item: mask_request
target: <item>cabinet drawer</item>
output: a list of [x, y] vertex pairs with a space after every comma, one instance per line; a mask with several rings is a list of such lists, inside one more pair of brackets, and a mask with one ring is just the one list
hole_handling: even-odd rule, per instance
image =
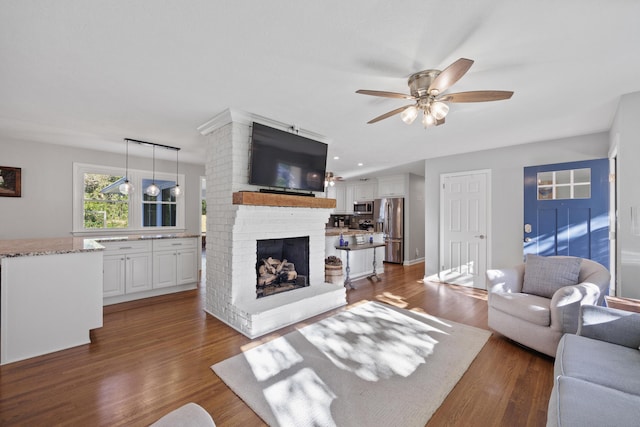
[[158, 239], [153, 241], [153, 250], [175, 250], [183, 248], [195, 248], [197, 245], [197, 238], [176, 238], [174, 239]]
[[104, 242], [104, 241], [99, 243], [105, 247], [104, 251], [108, 253], [112, 252], [123, 253], [146, 252], [151, 251], [151, 241], [124, 241]]

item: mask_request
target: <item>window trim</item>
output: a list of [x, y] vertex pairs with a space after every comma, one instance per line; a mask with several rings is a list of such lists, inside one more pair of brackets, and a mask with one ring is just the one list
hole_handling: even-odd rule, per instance
[[[72, 204], [73, 214], [72, 223], [72, 235], [120, 235], [138, 233], [163, 231], [180, 232], [185, 231], [185, 196], [178, 197], [176, 203], [176, 226], [142, 227], [142, 208], [143, 198], [142, 179], [153, 179], [153, 171], [129, 169], [128, 178], [136, 190], [129, 197], [129, 210], [128, 227], [116, 229], [109, 228], [91, 229], [85, 229], [83, 212], [84, 202], [84, 173], [92, 173], [118, 175], [125, 176], [125, 168], [91, 164], [77, 163], [73, 162]], [[155, 170], [155, 179], [176, 181], [176, 173], [159, 172]], [[178, 174], [178, 184], [184, 189], [185, 174]]]

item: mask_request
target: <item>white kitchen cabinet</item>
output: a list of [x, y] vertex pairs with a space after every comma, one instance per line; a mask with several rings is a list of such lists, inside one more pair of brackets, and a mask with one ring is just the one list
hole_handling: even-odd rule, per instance
[[354, 194], [355, 186], [351, 184], [347, 184], [345, 187], [345, 213], [348, 214], [353, 214], [354, 210], [354, 204], [353, 202], [355, 201]]
[[405, 196], [407, 191], [406, 188], [406, 182], [405, 175], [393, 175], [391, 176], [378, 177], [378, 197], [398, 197]]
[[337, 214], [353, 214], [354, 191], [355, 187], [353, 184], [343, 183], [336, 183], [335, 188], [336, 207], [335, 212]]
[[342, 214], [346, 212], [345, 197], [346, 189], [343, 183], [337, 183], [334, 187], [334, 196], [336, 200], [336, 204], [335, 213], [338, 214]]
[[136, 241], [134, 242], [122, 241], [116, 242], [100, 242], [105, 248], [103, 262], [103, 296], [105, 298], [144, 291], [152, 289], [152, 263], [151, 246], [149, 241]]
[[364, 183], [360, 183], [355, 185], [354, 194], [354, 201], [370, 201], [376, 199], [376, 191], [377, 187], [376, 183], [372, 182], [366, 182]]
[[121, 295], [125, 294], [125, 264], [124, 255], [104, 255], [103, 262], [103, 296], [104, 298]]
[[187, 284], [197, 282], [197, 242], [195, 238], [185, 238], [183, 239], [162, 239], [153, 241], [153, 288], [162, 288]]

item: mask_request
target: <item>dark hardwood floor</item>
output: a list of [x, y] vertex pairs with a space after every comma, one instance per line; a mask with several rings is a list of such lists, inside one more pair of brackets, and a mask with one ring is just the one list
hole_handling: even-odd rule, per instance
[[[199, 290], [105, 307], [104, 326], [92, 332], [93, 343], [0, 367], [0, 426], [47, 426], [58, 425], [81, 426], [142, 426], [150, 424], [164, 414], [190, 401], [198, 403], [211, 413], [218, 426], [260, 426], [262, 422], [210, 369], [210, 365], [242, 352], [242, 347], [253, 342], [204, 312], [204, 282]], [[543, 426], [546, 421], [546, 408], [552, 385], [553, 359], [521, 347], [499, 336], [493, 335], [462, 378], [426, 426]], [[377, 300], [408, 309], [421, 310], [446, 319], [487, 329], [486, 292], [456, 286], [422, 282], [424, 264], [405, 267], [386, 264], [382, 281], [375, 283], [365, 279], [355, 282], [357, 289], [348, 291], [349, 305], [364, 300]], [[253, 341], [260, 342], [286, 333], [301, 325], [328, 316], [330, 312]]]

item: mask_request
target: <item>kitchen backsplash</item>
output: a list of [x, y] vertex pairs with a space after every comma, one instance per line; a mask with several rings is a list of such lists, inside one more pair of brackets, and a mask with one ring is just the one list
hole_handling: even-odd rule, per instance
[[351, 215], [338, 214], [334, 215], [330, 215], [329, 220], [326, 225], [327, 228], [336, 227], [345, 227], [355, 229], [360, 229], [362, 224], [371, 224], [373, 219], [371, 215]]

